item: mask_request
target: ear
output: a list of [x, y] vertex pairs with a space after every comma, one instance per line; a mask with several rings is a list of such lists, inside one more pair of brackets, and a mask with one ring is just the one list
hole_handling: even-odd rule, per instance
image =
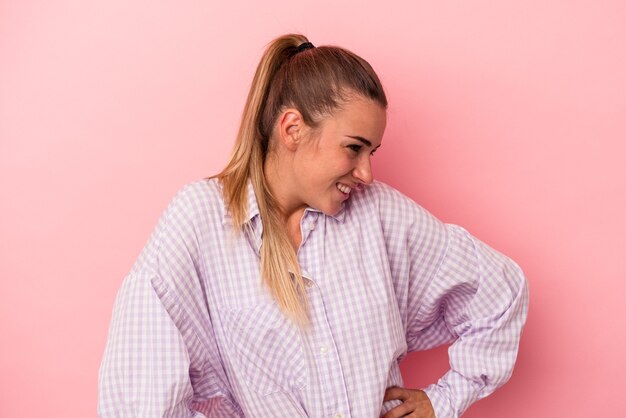
[[296, 108], [288, 108], [283, 110], [279, 116], [277, 125], [278, 133], [278, 137], [283, 145], [290, 151], [295, 151], [303, 139], [308, 128], [304, 121], [301, 113]]

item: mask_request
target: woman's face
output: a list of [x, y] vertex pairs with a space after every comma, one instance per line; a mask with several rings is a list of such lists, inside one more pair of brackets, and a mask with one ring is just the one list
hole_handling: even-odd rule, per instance
[[302, 203], [319, 210], [329, 215], [334, 215], [341, 209], [342, 203], [349, 198], [353, 188], [371, 184], [373, 180], [371, 165], [371, 159], [374, 152], [381, 144], [386, 124], [386, 111], [381, 105], [369, 99], [356, 98], [347, 102], [331, 116], [322, 120], [315, 133], [298, 147], [294, 155], [293, 174], [294, 193]]

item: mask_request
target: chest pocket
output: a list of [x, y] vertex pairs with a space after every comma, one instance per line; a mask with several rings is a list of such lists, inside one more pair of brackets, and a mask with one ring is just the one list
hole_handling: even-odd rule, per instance
[[220, 310], [227, 345], [226, 349], [234, 361], [234, 368], [237, 375], [243, 378], [248, 387], [263, 395], [279, 391], [288, 392], [304, 387], [306, 383], [306, 363], [303, 348], [301, 331], [282, 314], [277, 305], [269, 303], [263, 303], [249, 308], [226, 308]]

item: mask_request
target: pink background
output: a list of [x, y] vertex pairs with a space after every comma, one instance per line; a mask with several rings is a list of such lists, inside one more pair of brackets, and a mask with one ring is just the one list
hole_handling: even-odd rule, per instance
[[[247, 5], [234, 1], [109, 1], [59, 0], [54, 2], [0, 0], [0, 330], [0, 416], [88, 417], [96, 415], [97, 373], [104, 346], [114, 295], [169, 199], [183, 184], [218, 171], [227, 161], [251, 77], [265, 44], [280, 33], [302, 31], [316, 44], [334, 43], [353, 50], [370, 61], [383, 80], [390, 100], [389, 121], [383, 147], [375, 157], [375, 175], [406, 193], [444, 221], [461, 224], [478, 237], [515, 259], [524, 268], [531, 286], [531, 308], [514, 375], [507, 386], [469, 409], [466, 418], [623, 416], [626, 411], [626, 314], [623, 296], [626, 289], [626, 5], [625, 1], [349, 1], [283, 2], [272, 0]], [[408, 387], [429, 384], [447, 369], [446, 349], [411, 355], [402, 367]]]

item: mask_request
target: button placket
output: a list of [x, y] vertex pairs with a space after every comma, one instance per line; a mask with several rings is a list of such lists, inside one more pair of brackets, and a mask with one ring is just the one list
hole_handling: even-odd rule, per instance
[[301, 218], [300, 226], [302, 235], [301, 248], [305, 244], [310, 235], [312, 231], [314, 231], [317, 225], [318, 220], [317, 213], [308, 209], [307, 209], [302, 219]]
[[[311, 309], [311, 319], [315, 324], [312, 331], [307, 337], [310, 355], [314, 356], [314, 366], [317, 370], [317, 375], [320, 380], [321, 390], [325, 393], [333, 393], [325, 401], [324, 416], [346, 418], [350, 417], [347, 391], [341, 363], [324, 304], [324, 244], [316, 241], [322, 239], [326, 228], [323, 215], [312, 211], [305, 214], [311, 217], [302, 223], [303, 237], [303, 243], [312, 244], [302, 246], [298, 256], [304, 278]], [[305, 236], [313, 241], [305, 240]], [[308, 267], [312, 271], [307, 271]]]

